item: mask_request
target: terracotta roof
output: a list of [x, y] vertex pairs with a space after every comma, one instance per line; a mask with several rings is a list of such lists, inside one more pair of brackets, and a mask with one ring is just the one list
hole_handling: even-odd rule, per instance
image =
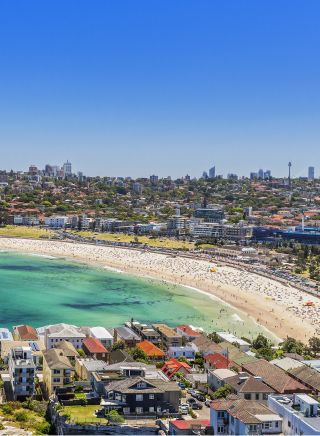
[[209, 363], [211, 365], [216, 369], [226, 369], [230, 367], [228, 366], [232, 366], [232, 362], [227, 358], [221, 354], [217, 353], [213, 353], [215, 354], [209, 354], [204, 357], [205, 361]]
[[304, 384], [311, 387], [314, 391], [319, 392], [320, 390], [320, 372], [313, 368], [303, 365], [304, 366], [289, 369], [287, 372], [295, 378]]
[[165, 353], [159, 348], [149, 341], [148, 340], [145, 340], [136, 344], [136, 346], [140, 349], [145, 352], [145, 354], [149, 357], [164, 357], [165, 355]]
[[198, 337], [202, 335], [202, 334], [192, 329], [190, 326], [186, 325], [180, 325], [175, 328], [178, 329], [182, 331], [187, 335], [193, 337]]
[[249, 373], [256, 376], [260, 376], [264, 382], [278, 393], [311, 392], [305, 386], [288, 375], [281, 369], [275, 366], [263, 359], [242, 365], [243, 369]]
[[210, 420], [199, 420], [195, 419], [197, 420], [174, 420], [170, 421], [170, 424], [176, 428], [180, 430], [187, 430], [195, 426], [208, 427], [210, 427]]
[[180, 371], [183, 368], [187, 370], [187, 372], [191, 372], [191, 368], [190, 365], [185, 362], [181, 362], [175, 358], [171, 358], [169, 361], [165, 362], [164, 367], [163, 365], [162, 370], [166, 376], [167, 375], [170, 378], [176, 373]]
[[93, 354], [98, 353], [108, 353], [107, 349], [105, 348], [99, 339], [93, 337], [89, 337], [83, 340], [83, 345], [88, 351], [88, 352]]
[[38, 339], [38, 335], [35, 329], [32, 327], [28, 325], [19, 325], [21, 326], [16, 326], [15, 329], [21, 340], [36, 340]]
[[242, 379], [240, 374], [224, 379], [224, 382], [233, 388], [238, 393], [272, 393], [275, 391], [260, 380], [252, 376], [248, 375], [246, 380]]

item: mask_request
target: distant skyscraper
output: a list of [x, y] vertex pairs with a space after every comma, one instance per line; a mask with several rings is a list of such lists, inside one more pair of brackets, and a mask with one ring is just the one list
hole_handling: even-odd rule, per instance
[[153, 185], [157, 185], [158, 181], [158, 176], [156, 175], [151, 175], [150, 178], [150, 183]]
[[204, 179], [207, 179], [208, 177], [208, 176], [207, 172], [204, 171], [202, 175], [203, 180]]
[[67, 162], [63, 164], [63, 166], [64, 176], [67, 177], [72, 175], [72, 166], [71, 161], [70, 163], [67, 159]]
[[308, 179], [312, 181], [313, 179], [314, 181], [315, 175], [315, 168], [310, 166], [308, 169]]
[[213, 179], [214, 177], [215, 179], [215, 166], [214, 166], [210, 168], [209, 171], [209, 178]]
[[266, 170], [264, 173], [264, 179], [270, 179], [271, 177], [271, 171], [270, 170]]
[[250, 179], [253, 180], [257, 178], [258, 178], [258, 173], [256, 172], [251, 172], [250, 175]]
[[264, 173], [263, 169], [259, 169], [258, 173], [258, 177], [259, 179], [263, 179], [264, 177]]

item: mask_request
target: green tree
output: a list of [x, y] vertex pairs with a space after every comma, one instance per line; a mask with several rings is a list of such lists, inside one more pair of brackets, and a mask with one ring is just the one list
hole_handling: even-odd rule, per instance
[[315, 357], [319, 354], [320, 354], [320, 338], [315, 336], [314, 336], [310, 338], [308, 342], [308, 347], [310, 351]]
[[304, 355], [303, 354], [305, 350], [304, 344], [300, 341], [296, 340], [296, 339], [291, 337], [287, 337], [286, 339], [281, 345], [282, 350], [287, 353], [296, 353], [302, 355]]
[[269, 345], [269, 341], [267, 337], [266, 337], [262, 334], [258, 334], [258, 335], [252, 342], [252, 346], [257, 350], [261, 349], [262, 348], [267, 348]]
[[124, 422], [125, 421], [123, 416], [119, 414], [117, 410], [112, 410], [106, 413], [106, 417], [111, 423], [115, 423], [120, 424]]
[[226, 398], [230, 393], [231, 395], [232, 390], [230, 386], [226, 384], [218, 389], [214, 392], [213, 397], [215, 399], [222, 398]]

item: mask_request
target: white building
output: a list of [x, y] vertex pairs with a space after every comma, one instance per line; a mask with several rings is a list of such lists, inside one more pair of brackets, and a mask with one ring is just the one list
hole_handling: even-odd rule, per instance
[[240, 240], [249, 238], [252, 234], [252, 227], [246, 226], [240, 223], [241, 224], [230, 225], [232, 224], [222, 224], [210, 222], [206, 223], [204, 222], [202, 223], [194, 224], [191, 228], [191, 233], [194, 238], [210, 238], [232, 240]]
[[8, 365], [9, 369], [9, 374], [13, 395], [14, 400], [21, 400], [25, 399], [34, 395], [35, 385], [35, 371], [36, 369], [34, 361], [31, 347], [16, 347], [11, 350], [9, 357]]
[[67, 177], [71, 176], [72, 174], [72, 166], [71, 161], [70, 163], [67, 159], [67, 162], [63, 164], [63, 168], [64, 176]]
[[195, 351], [192, 347], [188, 346], [173, 346], [168, 348], [167, 354], [169, 358], [173, 358], [178, 359], [181, 357], [184, 357], [189, 360], [193, 361], [195, 358]]
[[68, 217], [66, 216], [51, 216], [45, 218], [45, 225], [51, 228], [64, 228], [68, 222]]
[[268, 407], [276, 413], [282, 416], [283, 421], [282, 430], [284, 435], [320, 435], [320, 416], [319, 418], [320, 403], [313, 398], [305, 394], [295, 394], [293, 395], [272, 395], [268, 397]]
[[14, 217], [13, 221], [14, 225], [34, 226], [39, 225], [39, 219], [35, 216], [28, 216], [14, 215]]
[[240, 350], [240, 351], [245, 352], [249, 351], [251, 346], [248, 342], [244, 340], [237, 337], [231, 333], [227, 332], [217, 332], [217, 334], [223, 341], [228, 342], [231, 344], [236, 344]]
[[[6, 328], [0, 328], [0, 341], [13, 341], [13, 337], [11, 332]], [[0, 351], [1, 349], [1, 343], [0, 345]]]
[[99, 327], [94, 327], [90, 328], [90, 332], [91, 336], [99, 340], [104, 346], [108, 348], [112, 347], [113, 343], [113, 336], [106, 328], [98, 326]]
[[64, 340], [71, 342], [74, 346], [77, 349], [81, 348], [83, 341], [87, 336], [79, 331], [78, 327], [71, 325], [60, 323], [61, 324], [50, 325], [43, 328], [37, 329], [37, 331], [40, 336], [44, 336], [44, 342], [47, 350], [53, 348], [58, 343]]

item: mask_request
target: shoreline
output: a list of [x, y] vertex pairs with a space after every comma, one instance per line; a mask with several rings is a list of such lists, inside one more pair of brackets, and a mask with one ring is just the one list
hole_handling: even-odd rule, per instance
[[[153, 253], [114, 247], [106, 247], [77, 243], [58, 241], [36, 240], [13, 238], [0, 238], [0, 248], [28, 254], [44, 255], [80, 261], [88, 265], [97, 266], [112, 270], [183, 286], [219, 300], [245, 314], [277, 338], [292, 336], [305, 342], [312, 336], [316, 334], [320, 318], [317, 314], [320, 306], [320, 299], [313, 297], [295, 288], [284, 286], [273, 280], [264, 278], [251, 272], [226, 266], [218, 267], [217, 273], [211, 273], [210, 268], [215, 263], [203, 260], [178, 257], [173, 257], [167, 254]], [[315, 308], [301, 308], [303, 299], [311, 299], [317, 303]], [[304, 312], [310, 315], [310, 320], [305, 316]]]

